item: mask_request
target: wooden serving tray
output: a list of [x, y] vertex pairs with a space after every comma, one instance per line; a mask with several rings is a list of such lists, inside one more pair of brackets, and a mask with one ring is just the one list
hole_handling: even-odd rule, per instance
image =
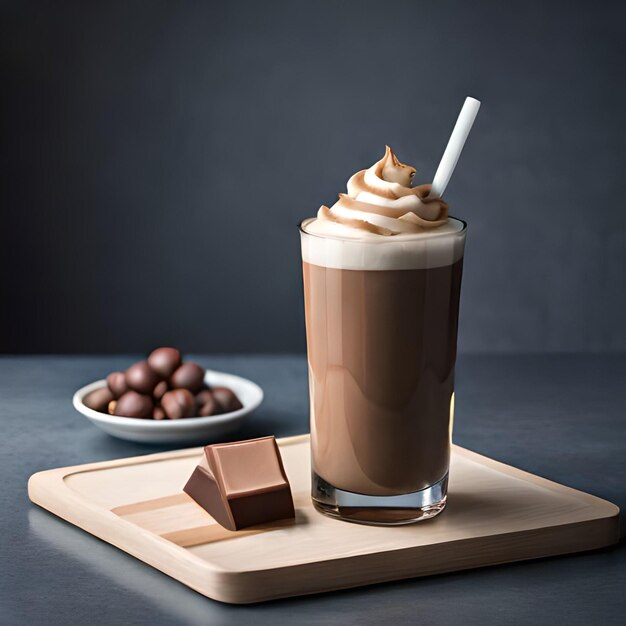
[[149, 564], [210, 598], [229, 603], [247, 603], [333, 590], [393, 580], [594, 549], [618, 542], [618, 508], [609, 502], [541, 478], [458, 447], [453, 446], [448, 507], [435, 519], [407, 526], [385, 528], [353, 524], [328, 518], [315, 511], [310, 500], [309, 436], [305, 435], [278, 440], [296, 504], [296, 519], [234, 532], [225, 530], [181, 490], [202, 454], [198, 448], [44, 471], [33, 475], [27, 484], [31, 501]]

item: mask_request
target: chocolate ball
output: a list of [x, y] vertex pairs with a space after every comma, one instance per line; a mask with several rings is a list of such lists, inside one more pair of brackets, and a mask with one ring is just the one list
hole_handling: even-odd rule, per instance
[[152, 418], [155, 420], [162, 420], [166, 418], [166, 415], [164, 411], [160, 406], [155, 406], [152, 413]]
[[125, 375], [126, 382], [129, 388], [142, 394], [151, 394], [159, 381], [159, 375], [150, 367], [146, 361], [141, 361], [128, 368]]
[[218, 404], [210, 390], [205, 389], [195, 396], [197, 411], [196, 411], [199, 416], [209, 416], [219, 414], [222, 410], [220, 405]]
[[118, 398], [129, 390], [126, 381], [124, 372], [112, 372], [106, 378], [108, 387], [113, 394], [114, 398]]
[[177, 349], [168, 347], [162, 347], [154, 350], [148, 357], [148, 363], [153, 370], [162, 378], [169, 378], [180, 365], [182, 361], [180, 352]]
[[212, 392], [213, 396], [224, 412], [232, 412], [241, 409], [243, 406], [238, 398], [233, 391], [225, 387], [213, 387]]
[[199, 406], [213, 399], [212, 392], [208, 389], [203, 389], [195, 395], [196, 404]]
[[83, 400], [84, 405], [93, 410], [100, 412], [106, 412], [109, 402], [114, 399], [113, 395], [108, 387], [103, 387], [92, 392], [85, 396]]
[[204, 377], [205, 373], [203, 368], [197, 364], [192, 362], [188, 362], [183, 364], [175, 370], [171, 377], [170, 382], [172, 388], [182, 388], [187, 389], [193, 392], [197, 392], [201, 390], [204, 385]]
[[132, 390], [127, 392], [118, 399], [115, 409], [115, 415], [120, 416], [139, 418], [149, 418], [152, 416], [153, 406], [152, 398], [148, 395], [141, 394]]
[[190, 390], [179, 388], [166, 392], [161, 400], [161, 406], [166, 415], [169, 419], [177, 419], [194, 416], [195, 411], [195, 402]]
[[155, 387], [153, 391], [153, 398], [157, 401], [161, 399], [164, 394], [168, 391], [169, 387], [166, 381], [160, 381]]

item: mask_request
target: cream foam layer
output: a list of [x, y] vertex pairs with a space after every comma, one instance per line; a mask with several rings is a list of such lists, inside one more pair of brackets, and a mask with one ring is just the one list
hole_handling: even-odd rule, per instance
[[323, 267], [350, 270], [384, 270], [425, 269], [450, 265], [459, 260], [463, 255], [466, 230], [464, 222], [449, 217], [444, 224], [435, 229], [411, 234], [399, 234], [387, 237], [367, 232], [355, 237], [350, 226], [344, 226], [344, 233], [339, 229], [331, 236], [316, 231], [315, 224], [318, 220], [311, 218], [301, 224], [301, 240], [302, 258], [304, 262]]
[[339, 194], [339, 199], [332, 207], [322, 206], [319, 210], [316, 219], [311, 222], [307, 230], [313, 234], [346, 238], [391, 237], [408, 234], [417, 234], [446, 225], [448, 206], [442, 199], [431, 195], [431, 185], [411, 186], [416, 169], [401, 163], [390, 147], [386, 146], [385, 155], [369, 168], [358, 172], [351, 177], [347, 184], [347, 194]]

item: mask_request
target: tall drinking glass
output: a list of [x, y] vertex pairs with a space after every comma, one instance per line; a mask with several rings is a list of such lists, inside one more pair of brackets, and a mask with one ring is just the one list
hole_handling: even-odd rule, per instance
[[387, 525], [405, 524], [433, 517], [445, 508], [454, 406], [454, 382], [459, 304], [466, 224], [451, 217], [444, 227], [409, 237], [381, 237], [374, 239], [346, 239], [307, 233], [307, 219], [300, 226], [303, 269], [307, 346], [309, 372], [313, 503], [321, 513], [353, 522]]

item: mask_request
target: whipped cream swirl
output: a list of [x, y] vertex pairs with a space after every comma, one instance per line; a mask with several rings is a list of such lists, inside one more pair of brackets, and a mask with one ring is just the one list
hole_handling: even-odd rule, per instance
[[441, 198], [428, 196], [431, 190], [431, 184], [411, 186], [416, 171], [413, 167], [400, 163], [390, 146], [386, 146], [385, 156], [368, 169], [357, 172], [349, 180], [347, 186], [348, 194], [339, 194], [339, 200], [331, 207], [323, 206], [318, 210], [317, 218], [306, 224], [306, 231], [313, 234], [355, 238], [386, 237], [409, 234], [417, 234], [446, 224], [448, 220], [448, 206]]

